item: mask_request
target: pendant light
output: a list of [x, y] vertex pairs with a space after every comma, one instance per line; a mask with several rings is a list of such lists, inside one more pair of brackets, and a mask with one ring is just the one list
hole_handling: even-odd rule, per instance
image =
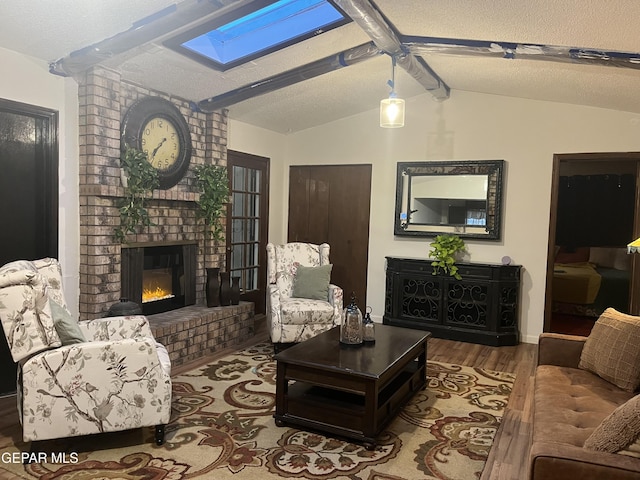
[[392, 70], [391, 79], [387, 83], [392, 88], [388, 98], [381, 100], [380, 105], [380, 126], [384, 128], [398, 128], [404, 126], [405, 110], [405, 101], [397, 97], [395, 90], [395, 69], [396, 61], [395, 56], [392, 56]]

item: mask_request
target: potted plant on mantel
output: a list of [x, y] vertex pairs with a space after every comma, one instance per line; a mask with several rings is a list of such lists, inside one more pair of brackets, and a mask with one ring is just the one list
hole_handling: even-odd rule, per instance
[[122, 243], [126, 243], [126, 234], [135, 233], [137, 225], [148, 226], [153, 225], [145, 205], [145, 200], [151, 197], [153, 190], [159, 187], [158, 171], [148, 162], [146, 153], [134, 148], [128, 147], [121, 153], [120, 164], [124, 174], [122, 178], [125, 194], [119, 205], [120, 219], [120, 225], [115, 227], [114, 232], [116, 239]]
[[450, 234], [437, 235], [435, 239], [430, 245], [431, 249], [429, 253], [430, 258], [436, 259], [431, 264], [433, 268], [432, 274], [435, 275], [439, 274], [441, 269], [458, 280], [462, 278], [458, 272], [458, 268], [455, 264], [456, 258], [458, 254], [465, 251], [466, 247], [463, 240], [456, 235]]
[[[227, 170], [224, 166], [209, 164], [195, 166], [196, 184], [200, 193], [200, 199], [196, 202], [199, 208], [197, 215], [205, 220], [208, 235], [217, 241], [222, 241], [224, 232], [224, 228], [221, 221], [226, 206], [229, 200], [229, 191]], [[230, 294], [229, 273], [219, 275], [223, 278], [218, 278], [220, 271], [220, 267], [209, 267], [205, 269], [207, 274], [205, 288], [207, 307], [215, 307], [221, 304], [227, 306], [230, 302]]]

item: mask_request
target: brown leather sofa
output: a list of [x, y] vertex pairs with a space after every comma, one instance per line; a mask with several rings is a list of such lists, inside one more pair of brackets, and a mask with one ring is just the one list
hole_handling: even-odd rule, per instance
[[578, 367], [586, 337], [544, 333], [540, 336], [538, 350], [538, 365], [535, 373], [532, 447], [530, 452], [529, 467], [530, 480], [640, 480], [640, 459], [617, 453], [606, 453], [583, 448], [585, 441], [604, 419], [617, 408], [635, 395], [619, 388], [596, 375]]

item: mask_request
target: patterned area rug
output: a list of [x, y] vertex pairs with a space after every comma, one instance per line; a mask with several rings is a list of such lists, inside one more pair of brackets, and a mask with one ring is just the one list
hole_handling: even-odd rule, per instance
[[480, 476], [509, 397], [515, 376], [511, 374], [433, 362], [428, 363], [428, 387], [416, 395], [380, 437], [375, 451], [368, 451], [363, 446], [340, 439], [287, 427], [277, 428], [272, 417], [275, 404], [275, 367], [270, 345], [264, 343], [223, 358], [210, 364], [174, 378], [173, 419], [167, 427], [166, 443], [160, 447], [153, 445], [152, 429], [42, 442], [38, 446], [47, 462], [22, 465], [12, 453], [28, 451], [28, 446], [19, 441], [0, 450], [0, 478], [74, 479], [175, 480], [195, 478], [244, 480], [286, 478], [374, 480], [400, 480], [432, 478], [470, 480]]

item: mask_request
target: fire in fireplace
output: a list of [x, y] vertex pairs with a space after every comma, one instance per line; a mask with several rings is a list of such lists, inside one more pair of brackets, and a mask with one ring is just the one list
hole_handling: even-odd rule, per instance
[[192, 244], [185, 245], [153, 245], [129, 248], [123, 248], [122, 263], [122, 296], [142, 305], [143, 314], [147, 315], [164, 312], [195, 303], [195, 256], [196, 246]]

